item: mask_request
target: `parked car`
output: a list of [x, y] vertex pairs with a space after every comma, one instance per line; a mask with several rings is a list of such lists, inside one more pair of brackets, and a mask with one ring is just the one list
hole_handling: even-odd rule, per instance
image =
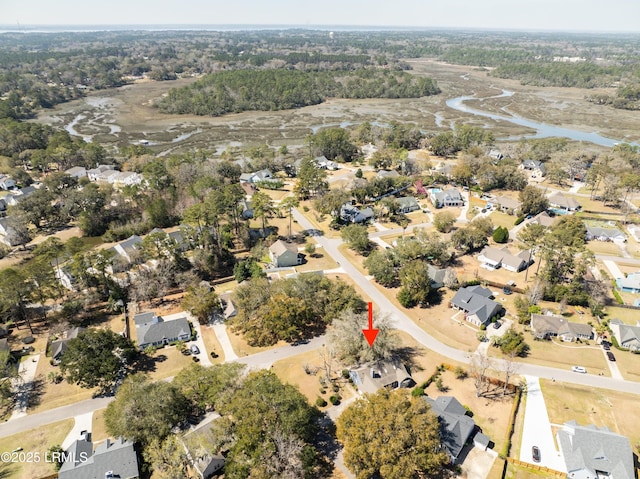
[[540, 462], [541, 458], [540, 450], [538, 446], [533, 446], [532, 449], [532, 457], [534, 462]]
[[607, 351], [606, 354], [609, 361], [616, 361], [614, 354], [610, 351]]
[[197, 345], [195, 344], [191, 344], [189, 348], [192, 354], [195, 355], [200, 354], [200, 351]]
[[499, 321], [495, 321], [497, 322], [493, 323], [493, 328], [495, 329], [499, 329], [501, 326], [501, 322]]
[[507, 295], [511, 295], [512, 293], [512, 289], [509, 287], [507, 286], [502, 289], [503, 294]]
[[609, 351], [610, 350], [610, 346], [608, 342], [604, 341], [603, 343], [602, 341], [602, 346], [605, 351]]
[[570, 369], [574, 372], [581, 373], [585, 373], [587, 372], [585, 368], [580, 366], [574, 366]]

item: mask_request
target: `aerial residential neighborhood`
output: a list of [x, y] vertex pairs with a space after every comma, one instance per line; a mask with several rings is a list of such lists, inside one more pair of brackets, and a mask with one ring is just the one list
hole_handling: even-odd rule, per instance
[[10, 27], [0, 33], [0, 312], [0, 477], [37, 479], [200, 478], [418, 479], [422, 478], [533, 479], [537, 477], [630, 479], [638, 477], [640, 366], [640, 151], [637, 120], [639, 50], [634, 35], [445, 30], [389, 30], [311, 27], [298, 28], [56, 28], [47, 32]]

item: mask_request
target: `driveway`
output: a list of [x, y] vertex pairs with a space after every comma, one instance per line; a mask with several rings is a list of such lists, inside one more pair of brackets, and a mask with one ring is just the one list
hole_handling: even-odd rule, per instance
[[624, 380], [624, 379], [617, 365], [617, 362], [611, 361], [609, 361], [606, 355], [606, 352], [603, 348], [602, 353], [605, 357], [605, 359], [607, 362], [611, 375], [612, 378], [620, 380]]
[[212, 365], [206, 348], [202, 338], [201, 327], [197, 319], [184, 310], [183, 312], [177, 313], [171, 315], [163, 316], [165, 320], [171, 320], [186, 316], [188, 321], [191, 322], [196, 333], [196, 340], [187, 342], [185, 346], [190, 347], [193, 343], [199, 348], [200, 353], [194, 356], [198, 357], [200, 361], [200, 364], [207, 367]]
[[30, 392], [33, 387], [33, 382], [35, 378], [38, 362], [40, 358], [40, 355], [26, 356], [19, 364], [18, 377], [12, 380], [13, 386], [16, 393], [16, 403], [12, 414], [10, 420], [26, 415], [29, 402], [29, 396]]
[[[525, 376], [527, 386], [526, 405], [520, 453], [520, 460], [527, 463], [536, 464], [552, 469], [563, 472], [567, 472], [564, 462], [556, 448], [544, 398], [540, 387], [539, 378], [531, 376]], [[538, 446], [540, 450], [541, 461], [537, 463], [534, 462], [532, 456], [532, 446]]]

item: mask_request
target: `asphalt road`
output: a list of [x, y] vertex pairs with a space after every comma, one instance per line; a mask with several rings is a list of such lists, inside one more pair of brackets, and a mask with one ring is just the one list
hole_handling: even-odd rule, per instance
[[[316, 240], [365, 293], [372, 299], [376, 307], [376, 314], [388, 314], [394, 327], [409, 334], [422, 345], [448, 358], [463, 363], [471, 363], [472, 351], [461, 351], [441, 343], [420, 328], [398, 308], [377, 290], [373, 284], [338, 251], [341, 240], [327, 238], [323, 236], [315, 236]], [[50, 410], [13, 419], [0, 425], [0, 437], [4, 437], [100, 409], [105, 408], [114, 398], [108, 397], [87, 400]], [[640, 383], [588, 374], [580, 374], [567, 370], [522, 363], [518, 363], [516, 374], [532, 376], [588, 386], [615, 390], [640, 395]], [[251, 368], [268, 368], [276, 361], [321, 347], [325, 342], [325, 337], [317, 337], [307, 343], [296, 346], [286, 346], [237, 359], [237, 361], [246, 364]], [[315, 230], [313, 226], [297, 209], [293, 209], [293, 216], [304, 229]], [[502, 360], [491, 358], [493, 369], [504, 370], [506, 364]], [[621, 258], [606, 256], [605, 259], [619, 259]]]

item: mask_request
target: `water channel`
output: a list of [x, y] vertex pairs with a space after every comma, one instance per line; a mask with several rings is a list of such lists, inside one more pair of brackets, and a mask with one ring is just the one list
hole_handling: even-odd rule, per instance
[[[536, 130], [536, 134], [532, 135], [525, 135], [524, 138], [537, 138], [562, 137], [577, 141], [584, 141], [607, 147], [611, 147], [624, 141], [608, 138], [600, 135], [594, 132], [585, 132], [568, 128], [560, 127], [533, 121], [508, 112], [505, 108], [501, 109], [507, 113], [504, 115], [492, 113], [470, 107], [465, 104], [464, 101], [478, 99], [474, 96], [460, 96], [446, 101], [446, 105], [451, 108], [459, 111], [500, 121], [504, 121]], [[501, 94], [488, 98], [508, 97], [514, 95], [511, 91], [503, 90]], [[636, 142], [630, 145], [639, 146]], [[518, 138], [507, 138], [509, 139], [519, 139]]]

